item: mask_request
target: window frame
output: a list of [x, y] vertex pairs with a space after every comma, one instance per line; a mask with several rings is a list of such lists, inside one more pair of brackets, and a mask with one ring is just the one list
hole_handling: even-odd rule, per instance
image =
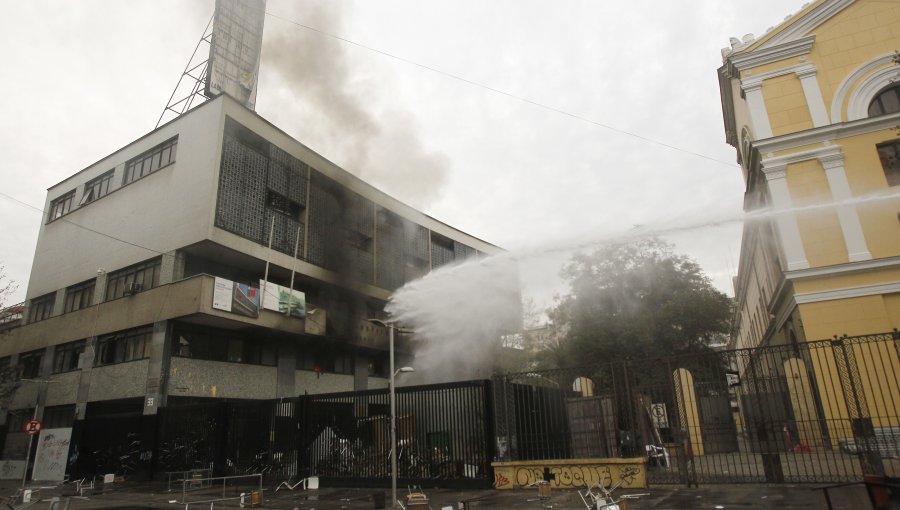
[[56, 293], [52, 292], [32, 299], [30, 300], [28, 312], [28, 324], [42, 321], [51, 318], [53, 315], [53, 309], [55, 305]]
[[106, 288], [104, 294], [104, 301], [110, 301], [124, 297], [131, 294], [125, 294], [126, 289], [129, 284], [135, 283], [140, 273], [142, 287], [139, 293], [159, 286], [159, 281], [161, 266], [161, 257], [157, 257], [126, 267], [107, 274]]
[[52, 200], [48, 212], [48, 217], [46, 223], [50, 223], [72, 212], [74, 203], [75, 189], [73, 189]]
[[24, 352], [20, 354], [17, 362], [18, 366], [19, 379], [34, 379], [40, 377], [44, 353], [45, 349], [37, 349], [30, 351]]
[[86, 340], [83, 339], [72, 342], [56, 345], [54, 349], [53, 361], [51, 369], [51, 374], [57, 374], [75, 371], [79, 369], [78, 365], [78, 361], [81, 355], [86, 350]]
[[[900, 186], [900, 138], [876, 144], [876, 152], [889, 187]], [[887, 148], [893, 149], [893, 156], [886, 156]]]
[[[96, 279], [93, 279], [70, 286], [66, 288], [63, 313], [67, 313], [83, 309], [93, 305], [94, 293], [96, 286]], [[75, 307], [76, 299], [79, 306]]]
[[98, 337], [94, 363], [95, 367], [107, 366], [146, 359], [150, 358], [153, 329], [151, 325], [116, 332]]
[[114, 168], [108, 171], [95, 178], [90, 180], [84, 185], [82, 198], [79, 203], [79, 206], [83, 206], [93, 202], [109, 194], [111, 181], [114, 175]]
[[149, 149], [130, 159], [126, 162], [123, 174], [122, 185], [124, 186], [134, 182], [154, 173], [175, 163], [177, 150], [178, 137], [177, 135]]
[[[869, 118], [892, 114], [900, 112], [900, 84], [892, 83], [891, 85], [880, 90], [869, 103], [866, 112]], [[885, 108], [884, 100], [889, 94], [892, 95], [897, 108], [889, 111]], [[873, 112], [873, 106], [877, 106], [878, 111]]]

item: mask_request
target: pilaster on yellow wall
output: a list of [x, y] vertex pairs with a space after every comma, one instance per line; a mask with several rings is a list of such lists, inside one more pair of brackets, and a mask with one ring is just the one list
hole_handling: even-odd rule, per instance
[[800, 80], [795, 73], [774, 77], [763, 81], [762, 90], [773, 134], [778, 136], [812, 128], [813, 126], [806, 98]]
[[[839, 220], [836, 211], [830, 208], [816, 209], [801, 210], [796, 213], [797, 221], [805, 254], [810, 267], [819, 267], [849, 262], [848, 253]], [[817, 159], [788, 165], [786, 177], [794, 206], [800, 208], [832, 202], [832, 195], [824, 169]]]
[[689, 455], [698, 456], [704, 455], [703, 439], [697, 399], [693, 376], [689, 370], [680, 367], [673, 372], [677, 397], [680, 425], [690, 443], [689, 445], [690, 451]]

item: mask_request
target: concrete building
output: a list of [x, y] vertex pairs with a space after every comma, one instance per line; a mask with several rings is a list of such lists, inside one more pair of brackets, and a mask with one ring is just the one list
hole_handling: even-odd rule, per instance
[[[0, 364], [17, 367], [24, 380], [0, 413], [7, 427], [4, 459], [24, 459], [23, 421], [36, 415], [46, 427], [73, 427], [72, 447], [84, 441], [83, 421], [124, 414], [141, 415], [139, 434], [152, 429], [161, 408], [213, 399], [264, 399], [387, 386], [387, 330], [366, 320], [384, 318], [383, 308], [392, 291], [442, 265], [497, 252], [498, 248], [446, 225], [386, 195], [317, 154], [224, 94], [147, 134], [50, 188], [25, 301], [25, 324], [0, 336]], [[284, 297], [291, 285], [299, 292], [276, 312], [259, 305], [259, 294], [277, 289]]]

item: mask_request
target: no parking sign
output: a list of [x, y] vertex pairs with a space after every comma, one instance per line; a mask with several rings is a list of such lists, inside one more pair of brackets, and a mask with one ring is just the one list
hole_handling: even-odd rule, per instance
[[32, 419], [25, 422], [24, 427], [24, 432], [29, 435], [35, 435], [39, 433], [42, 426], [39, 420]]

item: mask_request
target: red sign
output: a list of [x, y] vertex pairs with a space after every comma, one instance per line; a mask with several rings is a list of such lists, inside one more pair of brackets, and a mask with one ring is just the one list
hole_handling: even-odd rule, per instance
[[39, 420], [32, 419], [25, 422], [24, 429], [25, 433], [29, 435], [34, 435], [39, 433], [42, 426]]

